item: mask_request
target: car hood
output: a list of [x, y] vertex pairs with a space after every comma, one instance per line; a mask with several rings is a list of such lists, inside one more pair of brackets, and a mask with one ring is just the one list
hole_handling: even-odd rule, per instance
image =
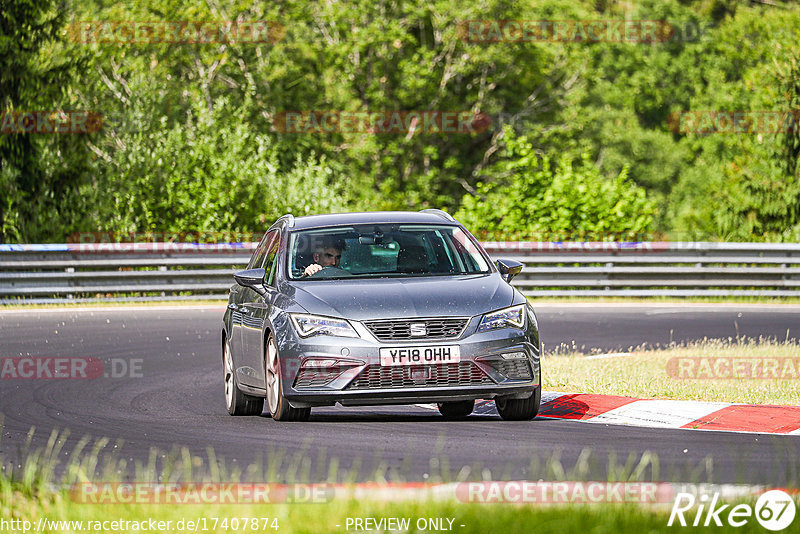
[[395, 279], [306, 281], [293, 284], [295, 291], [293, 296], [296, 302], [310, 313], [360, 320], [412, 317], [459, 316], [474, 316], [512, 305], [514, 290], [496, 273], [483, 275], [471, 275], [448, 277], [431, 277]]

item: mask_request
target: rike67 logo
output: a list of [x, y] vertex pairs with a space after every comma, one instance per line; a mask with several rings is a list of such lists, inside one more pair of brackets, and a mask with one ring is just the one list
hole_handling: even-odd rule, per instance
[[691, 526], [722, 526], [726, 523], [733, 527], [741, 527], [754, 517], [763, 528], [772, 531], [782, 531], [792, 524], [796, 514], [796, 506], [791, 496], [782, 490], [771, 490], [762, 494], [756, 502], [754, 508], [747, 504], [738, 504], [734, 506], [720, 503], [720, 494], [716, 492], [708, 503], [708, 495], [701, 495], [699, 500], [691, 493], [677, 493], [668, 522], [668, 526], [672, 526], [676, 523], [681, 526], [688, 526], [687, 517], [691, 522]]

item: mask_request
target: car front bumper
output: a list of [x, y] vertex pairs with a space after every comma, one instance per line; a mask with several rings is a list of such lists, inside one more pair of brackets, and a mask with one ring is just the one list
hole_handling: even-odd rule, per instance
[[[510, 398], [528, 398], [540, 384], [540, 344], [535, 324], [528, 324], [525, 330], [508, 328], [476, 333], [479, 318], [472, 318], [460, 338], [432, 341], [423, 339], [386, 342], [379, 341], [362, 325], [354, 325], [361, 337], [355, 338], [324, 336], [301, 338], [293, 331], [278, 340], [284, 395], [293, 407], [306, 407], [338, 404], [345, 405], [375, 405], [441, 402], [477, 399]], [[381, 366], [380, 348], [417, 347], [442, 347], [459, 346], [460, 363], [424, 365]], [[310, 360], [329, 363], [336, 360], [340, 365], [317, 368], [303, 367]], [[515, 359], [507, 359], [512, 353]]]

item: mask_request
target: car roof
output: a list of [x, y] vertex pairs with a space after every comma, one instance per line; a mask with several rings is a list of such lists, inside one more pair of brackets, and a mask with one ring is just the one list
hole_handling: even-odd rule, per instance
[[427, 212], [384, 211], [374, 212], [340, 213], [320, 215], [303, 216], [294, 218], [293, 230], [354, 224], [407, 223], [432, 224], [458, 226], [457, 222], [446, 219], [443, 213]]

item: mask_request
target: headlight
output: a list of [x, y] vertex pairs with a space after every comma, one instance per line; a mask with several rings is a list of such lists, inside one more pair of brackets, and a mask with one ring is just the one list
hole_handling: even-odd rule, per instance
[[318, 335], [327, 335], [343, 337], [351, 337], [358, 338], [359, 336], [353, 328], [346, 320], [327, 317], [303, 314], [289, 314], [297, 331], [301, 337], [308, 337]]
[[478, 327], [477, 332], [483, 332], [503, 328], [523, 328], [525, 321], [525, 304], [500, 310], [484, 315]]

